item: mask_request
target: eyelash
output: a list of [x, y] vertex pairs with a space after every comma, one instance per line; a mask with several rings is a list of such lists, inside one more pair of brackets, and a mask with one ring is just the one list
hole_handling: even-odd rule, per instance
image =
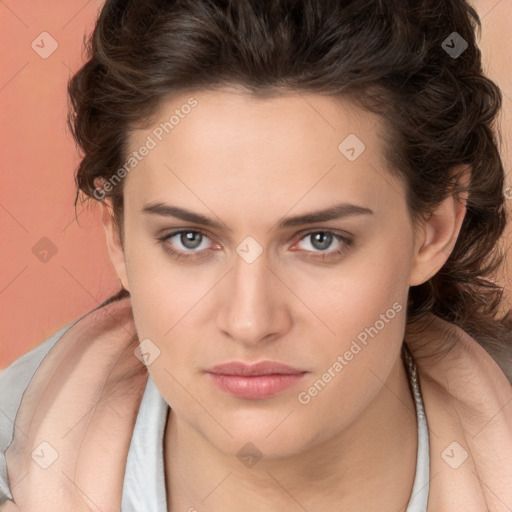
[[[167, 253], [177, 260], [184, 258], [190, 261], [194, 261], [210, 257], [212, 255], [206, 254], [206, 250], [198, 251], [181, 251], [174, 249], [169, 245], [168, 240], [179, 234], [186, 233], [196, 233], [208, 238], [208, 235], [200, 230], [186, 229], [181, 229], [172, 232], [161, 237], [156, 237]], [[342, 243], [339, 249], [328, 251], [305, 251], [308, 252], [318, 252], [319, 256], [310, 256], [310, 258], [323, 261], [342, 255], [352, 246], [353, 242], [351, 238], [337, 234], [327, 230], [320, 230], [316, 229], [308, 232], [302, 235], [299, 241], [311, 235], [320, 233], [325, 234], [329, 234]]]

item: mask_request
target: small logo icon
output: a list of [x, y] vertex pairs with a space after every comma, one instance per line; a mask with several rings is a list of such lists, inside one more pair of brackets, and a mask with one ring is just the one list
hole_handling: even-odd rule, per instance
[[255, 261], [263, 251], [263, 249], [253, 237], [247, 236], [238, 246], [236, 251], [245, 262], [250, 264]]
[[58, 457], [58, 453], [49, 442], [44, 441], [39, 444], [33, 451], [31, 454], [32, 459], [43, 469], [46, 469], [52, 465]]
[[456, 32], [452, 32], [442, 43], [442, 48], [454, 59], [458, 58], [467, 48], [468, 44], [466, 40]]
[[41, 262], [46, 263], [57, 253], [57, 248], [53, 242], [46, 237], [42, 237], [32, 248], [32, 252]]
[[42, 32], [32, 41], [31, 46], [32, 48], [41, 58], [46, 59], [51, 56], [58, 47], [57, 41], [47, 32]]
[[441, 456], [443, 459], [451, 468], [456, 469], [461, 466], [468, 457], [468, 453], [458, 442], [454, 441], [445, 448], [441, 454]]
[[252, 468], [262, 457], [262, 453], [252, 442], [248, 442], [237, 452], [237, 456], [241, 462], [249, 468]]
[[144, 364], [148, 366], [154, 362], [160, 355], [161, 352], [157, 345], [149, 339], [144, 339], [134, 351], [134, 355]]
[[350, 134], [339, 144], [338, 149], [349, 161], [354, 161], [365, 151], [366, 147], [364, 143], [354, 134]]

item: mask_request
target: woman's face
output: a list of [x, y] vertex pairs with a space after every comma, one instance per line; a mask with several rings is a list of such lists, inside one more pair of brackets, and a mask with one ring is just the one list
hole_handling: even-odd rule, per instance
[[[404, 185], [387, 173], [379, 131], [383, 128], [375, 115], [360, 110], [346, 100], [303, 94], [261, 100], [227, 90], [178, 95], [161, 106], [157, 120], [149, 129], [132, 132], [125, 187], [124, 260], [115, 265], [126, 289], [130, 291], [134, 318], [148, 370], [178, 420], [184, 422], [225, 453], [235, 454], [249, 441], [268, 457], [285, 456], [305, 450], [339, 433], [358, 418], [383, 387], [390, 373], [397, 368], [404, 331], [408, 287], [414, 283], [415, 238], [406, 208]], [[212, 378], [208, 371], [220, 364], [234, 361], [252, 363], [265, 360], [281, 362], [305, 373], [284, 379], [287, 389], [270, 388], [279, 379], [261, 378], [251, 387], [248, 378]], [[219, 381], [230, 382], [239, 390], [230, 392], [216, 385]], [[339, 207], [336, 215], [311, 214]]]

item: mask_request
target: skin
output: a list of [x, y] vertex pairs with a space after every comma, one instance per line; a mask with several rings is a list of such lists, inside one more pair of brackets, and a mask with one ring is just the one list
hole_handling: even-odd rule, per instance
[[[130, 291], [134, 320], [139, 339], [149, 339], [161, 352], [148, 366], [149, 373], [171, 409], [165, 432], [165, 463], [169, 510], [313, 510], [317, 511], [352, 510], [404, 510], [411, 494], [416, 461], [417, 427], [413, 401], [400, 355], [409, 287], [425, 282], [442, 267], [456, 242], [465, 211], [464, 204], [449, 196], [421, 226], [414, 230], [405, 204], [405, 186], [386, 171], [378, 118], [344, 99], [290, 93], [270, 99], [255, 99], [236, 89], [181, 94], [165, 101], [150, 127], [130, 134], [130, 151], [142, 146], [154, 129], [192, 96], [199, 104], [125, 177], [124, 245], [115, 229], [110, 209], [104, 208], [103, 217], [110, 257], [123, 286]], [[310, 372], [299, 384], [273, 397], [257, 400], [235, 398], [213, 386], [204, 371], [216, 364], [236, 360], [251, 362], [273, 359]], [[375, 324], [396, 302], [403, 307], [308, 404], [299, 403], [298, 394], [309, 389], [350, 346], [361, 332]], [[373, 213], [279, 229], [281, 219], [331, 207], [336, 202], [345, 202], [372, 209]], [[144, 205], [157, 202], [178, 206], [224, 223], [226, 228], [208, 228], [194, 222], [142, 212]], [[337, 147], [352, 132], [367, 146], [357, 159], [350, 162]], [[326, 250], [311, 235], [320, 231], [352, 237], [353, 242], [340, 256], [333, 253], [345, 243], [334, 238]], [[249, 235], [256, 240], [263, 252], [250, 264], [235, 251]], [[157, 238], [183, 228], [205, 233], [190, 250], [178, 235], [161, 242]], [[256, 446], [262, 457], [249, 468], [236, 455], [249, 442]], [[167, 244], [182, 252], [202, 252], [204, 259], [175, 259], [164, 248]], [[322, 262], [317, 257], [325, 252], [333, 255]]]

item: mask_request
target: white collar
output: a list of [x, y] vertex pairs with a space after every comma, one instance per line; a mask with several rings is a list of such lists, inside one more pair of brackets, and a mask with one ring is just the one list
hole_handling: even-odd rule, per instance
[[139, 512], [143, 511], [160, 512], [167, 512], [163, 444], [164, 446], [164, 435], [169, 406], [148, 374], [146, 386], [140, 405], [134, 429], [128, 454], [123, 486], [122, 503], [122, 512]]

